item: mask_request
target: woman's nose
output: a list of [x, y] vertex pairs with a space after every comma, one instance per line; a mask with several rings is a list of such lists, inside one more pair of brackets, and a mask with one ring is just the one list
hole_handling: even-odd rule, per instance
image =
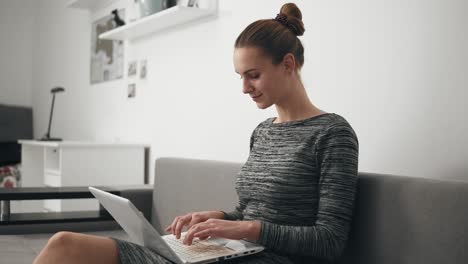
[[253, 91], [253, 87], [251, 86], [247, 80], [243, 79], [243, 87], [242, 91], [244, 94], [251, 93], [249, 92]]

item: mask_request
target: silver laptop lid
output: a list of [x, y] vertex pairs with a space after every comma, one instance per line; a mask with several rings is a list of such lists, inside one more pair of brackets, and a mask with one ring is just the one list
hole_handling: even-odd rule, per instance
[[[245, 241], [238, 241], [221, 238], [211, 240], [217, 244], [231, 249], [234, 253], [216, 255], [197, 258], [184, 261], [167, 243], [165, 239], [160, 235], [137, 208], [127, 199], [89, 186], [90, 191], [100, 202], [129, 235], [135, 243], [152, 249], [164, 257], [178, 264], [187, 263], [210, 263], [219, 260], [240, 257], [261, 252], [265, 248], [259, 245]], [[243, 248], [236, 248], [233, 244], [240, 244]]]
[[161, 236], [146, 219], [143, 215], [128, 199], [97, 189], [93, 187], [89, 187], [90, 192], [95, 196], [104, 207], [121, 226], [135, 243], [153, 249], [166, 258], [176, 263], [184, 263], [177, 255], [167, 244]]

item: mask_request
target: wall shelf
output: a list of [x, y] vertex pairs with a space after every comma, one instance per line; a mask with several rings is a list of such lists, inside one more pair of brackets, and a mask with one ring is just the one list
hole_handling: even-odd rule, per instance
[[112, 3], [116, 1], [117, 0], [72, 0], [67, 3], [67, 8], [72, 8], [83, 9], [91, 11], [101, 8], [109, 6]]
[[202, 18], [215, 15], [217, 11], [217, 8], [211, 8], [207, 9], [203, 8], [189, 7], [179, 5], [162, 11], [140, 19], [104, 33], [98, 36], [100, 39], [121, 40], [133, 40], [169, 27], [186, 23]]

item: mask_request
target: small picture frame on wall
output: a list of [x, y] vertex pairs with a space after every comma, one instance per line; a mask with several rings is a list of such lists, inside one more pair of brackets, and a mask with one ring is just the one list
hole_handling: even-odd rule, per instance
[[189, 7], [198, 7], [198, 0], [186, 0], [186, 6]]
[[134, 83], [130, 83], [132, 84], [128, 84], [127, 97], [128, 98], [134, 98], [136, 95], [136, 84]]
[[130, 61], [128, 64], [128, 77], [131, 77], [136, 76], [137, 70], [137, 62], [136, 60], [134, 61]]
[[140, 79], [146, 79], [147, 73], [147, 60], [145, 59], [146, 60], [141, 60], [140, 65]]

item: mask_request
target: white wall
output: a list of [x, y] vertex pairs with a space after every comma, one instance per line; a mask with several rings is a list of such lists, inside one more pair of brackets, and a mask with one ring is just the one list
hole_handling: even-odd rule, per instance
[[32, 56], [32, 49], [34, 42], [33, 36], [34, 10], [34, 0], [17, 0], [13, 1], [0, 1], [0, 37], [1, 35], [0, 48], [0, 104], [7, 104], [25, 106], [32, 106], [31, 96]]
[[[360, 139], [360, 171], [366, 171], [429, 177], [468, 178], [468, 143], [463, 133], [468, 127], [466, 120], [468, 110], [464, 105], [468, 72], [467, 2], [462, 0], [403, 0], [317, 1], [295, 1], [303, 12], [306, 31], [302, 38], [306, 51], [306, 60], [302, 75], [312, 101], [322, 109], [343, 115], [352, 124]], [[255, 104], [241, 92], [241, 83], [232, 66], [233, 42], [242, 29], [256, 19], [274, 17], [284, 1], [272, 0], [220, 0], [219, 17], [176, 27], [128, 44], [125, 60], [148, 59], [149, 79], [137, 81], [137, 98], [126, 99], [127, 79], [89, 86], [90, 23], [115, 8], [126, 6], [126, 0], [119, 1], [114, 5], [91, 14], [84, 11], [65, 9], [65, 1], [40, 0], [36, 28], [38, 44], [35, 48], [33, 104], [36, 116], [35, 125], [36, 137], [42, 136], [46, 128], [50, 99], [49, 88], [61, 84], [68, 90], [57, 98], [52, 135], [67, 139], [139, 141], [151, 144], [152, 159], [163, 156], [173, 156], [238, 161], [247, 159], [250, 133], [257, 124], [266, 118], [275, 115], [274, 108], [263, 111], [256, 109]]]
[[34, 34], [36, 42], [33, 48], [34, 54], [32, 79], [34, 84], [33, 95], [35, 137], [40, 138], [46, 133], [52, 96], [49, 91], [56, 86], [63, 86], [66, 92], [57, 94], [56, 97], [51, 136], [60, 137], [67, 139], [92, 139], [94, 135], [98, 114], [93, 113], [97, 110], [98, 101], [106, 101], [107, 99], [92, 91], [89, 82], [90, 21], [87, 11], [66, 9], [65, 4], [69, 1], [61, 0], [39, 0], [35, 11], [36, 19]]

